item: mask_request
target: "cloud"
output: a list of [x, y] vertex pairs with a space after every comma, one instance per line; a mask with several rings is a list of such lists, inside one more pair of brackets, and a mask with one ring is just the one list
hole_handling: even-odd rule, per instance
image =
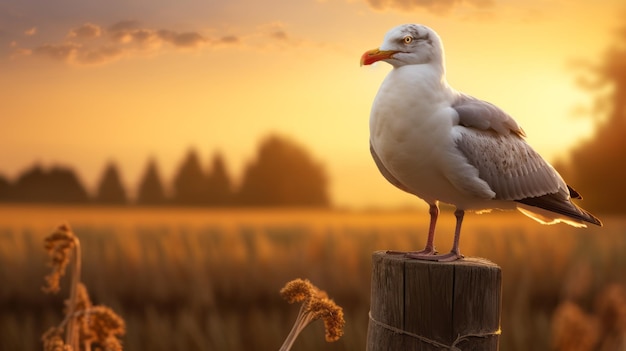
[[85, 65], [98, 64], [102, 64], [115, 61], [123, 57], [124, 53], [124, 50], [118, 47], [114, 46], [102, 46], [93, 49], [81, 50], [75, 60], [78, 63]]
[[241, 40], [239, 37], [232, 35], [225, 35], [227, 36], [223, 36], [217, 40], [219, 41], [217, 42], [224, 44], [237, 44], [241, 42]]
[[201, 46], [207, 43], [209, 40], [202, 35], [196, 32], [176, 32], [168, 30], [159, 30], [157, 33], [160, 39], [173, 45], [180, 48], [196, 48]]
[[153, 30], [140, 28], [138, 21], [121, 21], [116, 23], [108, 28], [108, 33], [111, 39], [112, 40], [117, 43], [127, 44], [132, 43], [143, 45], [152, 41], [157, 40]]
[[163, 43], [162, 39], [157, 35], [157, 31], [150, 29], [140, 27], [136, 21], [121, 21], [108, 28], [109, 39], [114, 43], [130, 47], [135, 46], [140, 49], [159, 48]]
[[280, 41], [289, 41], [289, 36], [286, 30], [286, 25], [281, 22], [272, 22], [262, 26], [262, 31], [266, 33], [271, 38]]
[[56, 60], [63, 61], [71, 61], [77, 55], [80, 45], [73, 43], [63, 43], [61, 44], [45, 44], [41, 46], [35, 48], [32, 52], [33, 54], [51, 58]]
[[68, 38], [85, 39], [91, 39], [96, 38], [101, 36], [102, 32], [102, 28], [97, 25], [89, 23], [84, 24], [71, 30], [68, 34]]
[[313, 45], [312, 42], [306, 40], [295, 36], [287, 30], [287, 26], [282, 22], [271, 22], [259, 26], [257, 30], [257, 35], [251, 36], [250, 39], [259, 47], [266, 48], [276, 46], [283, 48], [286, 47], [297, 47], [303, 44]]
[[64, 43], [60, 44], [47, 44], [40, 46], [29, 52], [24, 52], [27, 54], [32, 54], [49, 58], [60, 61], [85, 65], [96, 64], [100, 64], [110, 62], [120, 58], [124, 53], [121, 48], [113, 46], [103, 46], [92, 48], [84, 47], [79, 44], [73, 43]]
[[29, 29], [28, 28], [25, 32], [24, 30], [24, 35], [28, 36], [32, 36], [36, 34], [37, 32], [37, 27], [33, 27]]
[[170, 44], [177, 48], [199, 48], [211, 42], [211, 40], [202, 34], [196, 31], [179, 32], [174, 30], [164, 29], [154, 30], [156, 29], [142, 28], [137, 21], [121, 21], [109, 27], [108, 31], [112, 40], [118, 43], [129, 44], [136, 44], [142, 46], [149, 46], [158, 47], [165, 43]]
[[15, 59], [28, 56], [42, 57], [74, 65], [95, 65], [111, 63], [124, 58], [133, 57], [151, 56], [167, 50], [182, 50], [186, 51], [230, 45], [245, 46], [256, 48], [262, 48], [266, 44], [276, 43], [280, 45], [296, 45], [300, 42], [294, 39], [285, 29], [285, 25], [279, 22], [274, 22], [263, 25], [253, 34], [242, 36], [229, 34], [209, 36], [199, 31], [181, 31], [165, 28], [152, 28], [142, 25], [139, 21], [126, 20], [117, 22], [107, 27], [92, 23], [85, 23], [76, 27], [69, 29], [65, 37], [56, 42], [39, 44], [31, 47], [22, 47], [17, 44], [11, 46], [12, 52], [11, 57]]
[[482, 8], [488, 8], [494, 6], [494, 0], [365, 0], [373, 9], [381, 11], [388, 10], [412, 11], [418, 9], [425, 9], [433, 13], [440, 14], [446, 14], [456, 7], [459, 6], [469, 5], [473, 7]]
[[[239, 42], [239, 38], [234, 36], [224, 36], [212, 40], [197, 31], [187, 31], [181, 32], [169, 29], [155, 29], [142, 26], [138, 21], [119, 21], [108, 27], [104, 27], [97, 24], [87, 23], [69, 30], [65, 38], [58, 42], [41, 44], [32, 48], [24, 48], [13, 45], [12, 57], [35, 56], [46, 58], [71, 64], [84, 65], [95, 65], [113, 62], [125, 57], [153, 54], [168, 47], [172, 49], [198, 49], [211, 44], [233, 44]], [[33, 32], [37, 29], [32, 29], [24, 33]]]
[[271, 37], [277, 40], [285, 41], [289, 39], [289, 37], [286, 31], [282, 30], [276, 30], [270, 34]]

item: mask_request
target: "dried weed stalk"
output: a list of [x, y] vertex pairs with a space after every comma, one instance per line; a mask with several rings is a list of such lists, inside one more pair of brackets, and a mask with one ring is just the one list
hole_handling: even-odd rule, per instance
[[338, 340], [343, 334], [343, 327], [345, 323], [342, 308], [329, 298], [325, 292], [312, 285], [308, 280], [297, 279], [287, 283], [280, 291], [281, 296], [290, 303], [302, 302], [299, 312], [293, 327], [279, 351], [288, 351], [292, 346], [299, 333], [309, 324], [314, 321], [320, 319], [324, 320], [326, 341], [331, 342]]
[[65, 319], [57, 326], [51, 328], [42, 335], [44, 351], [89, 351], [93, 350], [110, 351], [121, 351], [122, 347], [119, 337], [125, 333], [125, 323], [116, 313], [106, 306], [93, 306], [86, 288], [80, 281], [81, 257], [80, 243], [78, 239], [67, 225], [61, 225], [51, 234], [45, 238], [45, 247], [50, 258], [51, 273], [45, 277], [46, 286], [42, 287], [45, 293], [57, 293], [60, 289], [60, 279], [65, 275], [68, 265], [70, 265], [71, 278], [70, 287], [70, 298], [66, 300]]
[[586, 313], [576, 304], [570, 301], [563, 301], [554, 312], [552, 324], [552, 341], [554, 350], [563, 351], [592, 351], [597, 342], [599, 335], [599, 331], [597, 322], [593, 316]]
[[595, 308], [589, 313], [585, 312], [579, 305], [569, 300], [562, 301], [555, 311], [552, 320], [552, 346], [554, 350], [563, 351], [605, 351], [626, 350], [626, 291], [623, 286], [612, 284], [604, 288], [596, 297]]

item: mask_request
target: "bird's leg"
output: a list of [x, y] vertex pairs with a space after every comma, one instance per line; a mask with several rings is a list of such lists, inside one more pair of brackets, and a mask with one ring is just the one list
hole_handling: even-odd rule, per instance
[[[411, 252], [405, 252], [389, 251], [386, 253], [397, 254], [405, 254], [409, 257], [415, 256], [435, 255], [437, 252], [434, 246], [434, 237], [436, 224], [439, 213], [438, 205], [435, 203], [430, 205], [429, 213], [430, 215], [430, 221], [427, 242], [424, 250]], [[412, 258], [418, 258], [414, 257]]]
[[464, 210], [457, 209], [455, 212], [456, 221], [456, 225], [454, 239], [452, 248], [450, 254], [452, 258], [451, 261], [465, 257], [460, 253], [459, 245], [460, 239], [460, 235], [462, 223], [464, 216]]
[[431, 218], [430, 219], [429, 230], [426, 244], [425, 249], [420, 252], [430, 254], [436, 254], [437, 252], [434, 246], [434, 237], [436, 224], [438, 217], [439, 213], [439, 209], [437, 203], [430, 205], [429, 213]]
[[406, 256], [411, 258], [427, 260], [445, 262], [454, 261], [458, 259], [465, 257], [460, 254], [459, 244], [460, 238], [460, 233], [463, 219], [464, 215], [464, 211], [457, 209], [455, 212], [456, 221], [456, 225], [454, 239], [452, 248], [450, 252], [446, 254], [441, 255], [437, 255], [429, 254], [431, 255], [416, 254], [408, 253]]

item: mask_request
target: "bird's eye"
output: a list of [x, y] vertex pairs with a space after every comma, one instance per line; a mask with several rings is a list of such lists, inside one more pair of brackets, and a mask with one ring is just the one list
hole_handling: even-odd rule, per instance
[[408, 35], [403, 38], [403, 42], [404, 44], [408, 44], [413, 43], [411, 42], [415, 39], [412, 36]]

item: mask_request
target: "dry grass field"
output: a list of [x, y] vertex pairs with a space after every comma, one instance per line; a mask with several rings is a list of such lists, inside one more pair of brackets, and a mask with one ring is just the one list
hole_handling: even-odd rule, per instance
[[[67, 283], [58, 296], [44, 294], [41, 289], [47, 269], [42, 239], [61, 223], [68, 223], [81, 241], [83, 256], [82, 277], [94, 303], [108, 305], [126, 320], [127, 332], [123, 340], [125, 350], [277, 350], [288, 333], [298, 310], [281, 299], [278, 292], [286, 282], [299, 277], [308, 279], [329, 294], [345, 311], [345, 335], [337, 342], [325, 343], [322, 323], [315, 323], [303, 332], [294, 345], [294, 350], [365, 350], [369, 306], [370, 260], [372, 251], [422, 249], [428, 221], [427, 211], [385, 213], [284, 210], [230, 210], [44, 207], [6, 207], [0, 207], [0, 350], [41, 350], [41, 333], [61, 320], [63, 300], [67, 295]], [[626, 322], [626, 300], [621, 307], [622, 286], [626, 286], [626, 220], [619, 218], [603, 218], [606, 227], [581, 230], [562, 225], [542, 226], [517, 213], [467, 215], [461, 245], [464, 255], [486, 257], [503, 268], [503, 297], [501, 351], [551, 350], [556, 337], [588, 337], [598, 341], [607, 327], [597, 301], [607, 291], [617, 291], [612, 313]], [[441, 252], [447, 250], [451, 244], [454, 220], [451, 213], [444, 213], [440, 218], [436, 243]], [[562, 311], [556, 324], [552, 321], [556, 310]]]

